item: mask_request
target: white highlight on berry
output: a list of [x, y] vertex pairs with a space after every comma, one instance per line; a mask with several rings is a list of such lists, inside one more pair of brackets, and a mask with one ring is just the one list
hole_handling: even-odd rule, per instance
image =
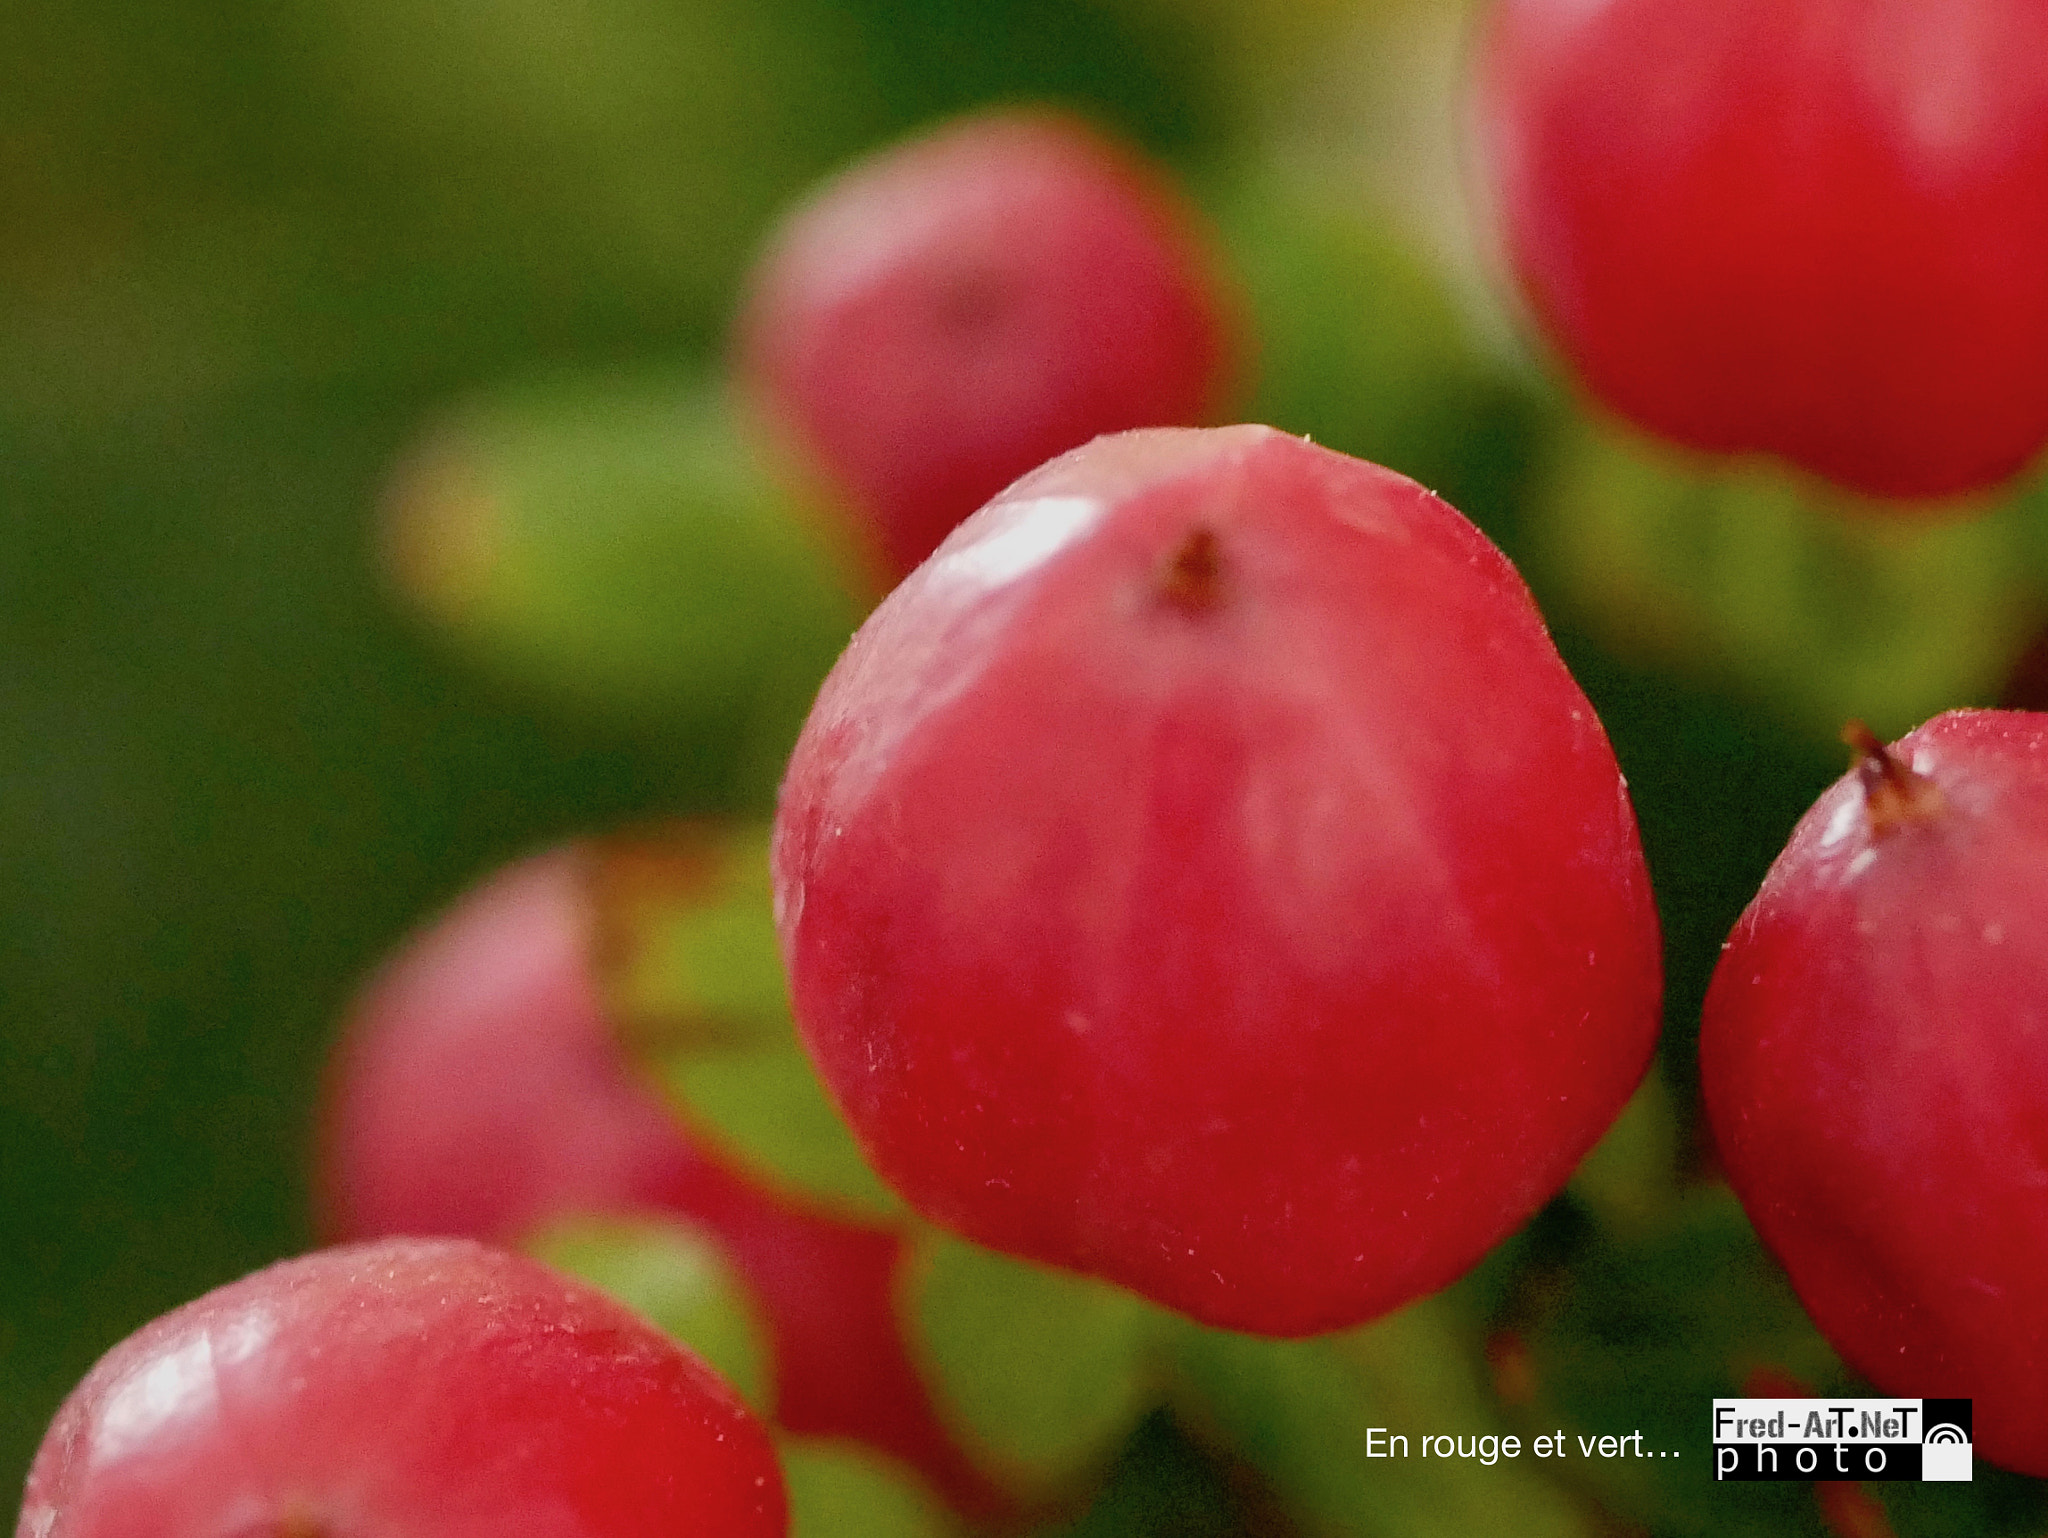
[[1847, 838], [1862, 825], [1864, 805], [1862, 796], [1843, 797], [1829, 820], [1820, 840], [1820, 848], [1830, 848]]
[[939, 552], [934, 576], [992, 587], [1006, 583], [1044, 562], [1076, 537], [1092, 528], [1106, 512], [1108, 503], [1094, 497], [1048, 496], [1009, 505], [1003, 525], [983, 538], [962, 547]]
[[118, 1460], [175, 1419], [198, 1414], [217, 1401], [218, 1371], [248, 1358], [265, 1346], [274, 1330], [271, 1318], [261, 1313], [238, 1319], [217, 1333], [201, 1333], [120, 1385], [109, 1396], [95, 1432], [92, 1455], [96, 1464]]

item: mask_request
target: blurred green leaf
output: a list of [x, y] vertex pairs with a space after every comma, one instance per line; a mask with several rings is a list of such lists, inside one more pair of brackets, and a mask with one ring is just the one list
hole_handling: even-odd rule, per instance
[[752, 1052], [713, 1052], [671, 1060], [667, 1080], [692, 1120], [741, 1153], [749, 1165], [777, 1184], [858, 1216], [892, 1218], [903, 1213], [901, 1201], [871, 1170], [801, 1047], [792, 1042]]
[[817, 1438], [785, 1436], [778, 1442], [790, 1503], [790, 1538], [948, 1538], [961, 1531], [960, 1524], [905, 1471], [856, 1445]]
[[1107, 1283], [1019, 1260], [929, 1229], [921, 1232], [910, 1270], [909, 1319], [942, 1414], [1020, 1483], [1042, 1491], [1057, 1488], [1106, 1463], [1112, 1451], [1160, 1395], [1160, 1347], [1176, 1322], [1149, 1303]]
[[[1486, 1385], [1477, 1323], [1454, 1298], [1440, 1294], [1363, 1329], [1306, 1341], [1274, 1341], [1216, 1331], [1189, 1332], [1177, 1359], [1199, 1420], [1214, 1425], [1220, 1439], [1263, 1473], [1283, 1501], [1314, 1533], [1362, 1538], [1464, 1538], [1483, 1533], [1514, 1533], [1520, 1538], [1584, 1538], [1600, 1530], [1582, 1504], [1549, 1476], [1553, 1463], [1533, 1459], [1526, 1436], [1516, 1458], [1502, 1457], [1499, 1437], [1520, 1430], [1503, 1418]], [[1495, 1459], [1424, 1456], [1424, 1436], [1462, 1437], [1478, 1454], [1479, 1438], [1492, 1437]], [[1405, 1437], [1405, 1455], [1390, 1455], [1394, 1435]]]
[[1341, 200], [1266, 168], [1241, 177], [1216, 200], [1225, 242], [1246, 287], [1256, 341], [1257, 383], [1247, 407], [1248, 417], [1399, 471], [1435, 491], [1503, 543], [1512, 544], [1515, 507], [1549, 418], [1533, 390], [1477, 346], [1449, 288], [1421, 250], [1349, 188]]
[[593, 868], [597, 966], [606, 1003], [623, 1036], [639, 1050], [664, 1054], [709, 1047], [772, 1048], [789, 1042], [792, 1032], [785, 978], [773, 919], [767, 823], [698, 820], [646, 825], [600, 842]]
[[1991, 702], [2048, 605], [2043, 583], [2041, 491], [2033, 486], [1917, 518], [1876, 506], [1770, 464], [1682, 456], [1609, 424], [1587, 421], [1563, 445], [1542, 493], [1540, 517], [1532, 533], [1532, 579], [1623, 655], [1666, 663], [1738, 688], [1818, 740], [1833, 741], [1844, 719], [1862, 717], [1885, 736], [1897, 735], [1945, 708]]
[[857, 1215], [895, 1217], [903, 1211], [900, 1200], [874, 1175], [800, 1045], [790, 1008], [774, 923], [766, 823], [693, 821], [646, 827], [602, 842], [593, 882], [600, 981], [623, 1040], [693, 1125], [713, 1135], [760, 1179]]
[[694, 750], [725, 757], [737, 799], [765, 805], [816, 689], [865, 611], [859, 563], [835, 514], [780, 481], [718, 392], [697, 379], [658, 376], [639, 379], [581, 379], [507, 390], [459, 409], [432, 431], [401, 467], [386, 504], [386, 550], [399, 587], [465, 651], [507, 677], [588, 709], [686, 735]]
[[693, 1351], [730, 1383], [756, 1412], [766, 1417], [773, 1412], [773, 1375], [768, 1331], [713, 1241], [676, 1222], [606, 1218], [573, 1218], [553, 1223], [527, 1241], [525, 1249], [536, 1258], [583, 1279], [627, 1305]]

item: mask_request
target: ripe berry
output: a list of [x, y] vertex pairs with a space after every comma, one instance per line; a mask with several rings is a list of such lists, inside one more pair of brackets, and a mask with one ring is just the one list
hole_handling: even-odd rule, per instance
[[805, 1041], [879, 1171], [929, 1217], [994, 1248], [1099, 1275], [1209, 1322], [1271, 1334], [1302, 1334], [1363, 1321], [1452, 1280], [1556, 1191], [1641, 1078], [1657, 1028], [1657, 929], [1629, 802], [1606, 739], [1507, 560], [1454, 511], [1405, 478], [1262, 427], [1134, 432], [1092, 442], [1017, 483], [976, 516], [871, 616], [824, 685], [784, 782], [773, 856], [779, 925]]
[[1705, 1103], [1730, 1181], [1820, 1328], [1851, 1365], [1894, 1395], [1975, 1397], [1975, 1441], [1988, 1458], [2033, 1475], [2048, 1475], [2048, 942], [2048, 716], [1972, 710], [1940, 716], [1886, 749], [1865, 736], [1862, 761], [1804, 816], [1729, 940], [1707, 997], [1700, 1049]]
[[1192, 211], [1139, 156], [1079, 123], [1051, 113], [1010, 111], [973, 117], [868, 159], [829, 183], [796, 211], [762, 258], [735, 333], [736, 368], [760, 400], [853, 500], [898, 573], [914, 568], [958, 522], [1006, 484], [1044, 460], [1106, 431], [1209, 420], [1227, 384], [1230, 328]]
[[1887, 497], [1933, 497], [1987, 487], [2016, 473], [2048, 435], [2048, 170], [2048, 11], [2031, 0], [1718, 0], [1499, 0], [1481, 48], [1479, 124], [1509, 253], [1540, 318], [1594, 395], [1643, 426], [1701, 450], [1771, 452], [1855, 489]]
[[657, 1538], [684, 1532], [709, 1538], [770, 1538], [787, 1530], [781, 1479], [769, 1437], [711, 1370], [626, 1308], [536, 1262], [465, 1241], [396, 1240], [317, 1253], [249, 1275], [157, 1320], [107, 1353], [61, 1407], [31, 1469], [18, 1538], [353, 1538], [373, 1534], [450, 1538]]
[[568, 845], [528, 859], [484, 882], [395, 956], [358, 1001], [334, 1067], [322, 1158], [324, 1226], [338, 1240], [389, 1234], [450, 1234], [509, 1242], [562, 1213], [658, 1211], [704, 1200], [716, 1176], [651, 1088], [633, 1079], [608, 1023], [590, 965], [585, 874], [588, 850]]
[[[989, 1508], [991, 1488], [950, 1440], [907, 1353], [894, 1301], [904, 1247], [899, 1234], [806, 1211], [762, 1187], [688, 1134], [650, 1086], [632, 1076], [594, 975], [591, 877], [600, 849], [579, 843], [526, 859], [480, 886], [408, 946], [363, 995], [335, 1066], [321, 1167], [329, 1232], [348, 1240], [391, 1234], [455, 1234], [512, 1244], [562, 1216], [679, 1216], [713, 1234], [764, 1311], [773, 1337], [776, 1422], [795, 1432], [856, 1438], [912, 1464], [964, 1511]], [[670, 851], [695, 857], [709, 886], [721, 851], [702, 827], [671, 830]]]

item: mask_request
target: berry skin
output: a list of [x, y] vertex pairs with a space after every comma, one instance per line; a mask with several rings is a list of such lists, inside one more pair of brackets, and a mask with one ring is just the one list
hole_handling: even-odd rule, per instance
[[[450, 1234], [515, 1244], [552, 1219], [583, 1215], [680, 1217], [715, 1236], [765, 1313], [773, 1339], [776, 1423], [796, 1433], [855, 1438], [913, 1465], [963, 1512], [989, 1511], [1000, 1499], [948, 1436], [908, 1355], [893, 1296], [905, 1249], [900, 1234], [807, 1211], [760, 1186], [690, 1135], [650, 1087], [633, 1077], [605, 1009], [594, 972], [590, 881], [599, 849], [581, 842], [527, 858], [480, 885], [403, 950], [362, 995], [334, 1065], [321, 1160], [326, 1230], [340, 1240], [399, 1234]], [[706, 835], [699, 852], [708, 872], [716, 844]], [[687, 849], [687, 829], [676, 828], [668, 842]]]
[[1542, 323], [1596, 397], [1642, 426], [1700, 450], [1769, 452], [1861, 492], [1892, 498], [1934, 498], [1994, 485], [2023, 468], [2048, 434], [2048, 168], [2048, 11], [2032, 0], [1720, 0], [1499, 0], [1481, 45], [1478, 126], [1509, 254]]
[[1360, 1323], [1450, 1281], [1556, 1192], [1641, 1079], [1658, 1026], [1659, 940], [1633, 817], [1607, 740], [1506, 559], [1454, 511], [1405, 478], [1262, 427], [1136, 432], [1095, 441], [1018, 482], [968, 523], [872, 615], [823, 687], [784, 781], [773, 855], [778, 920], [805, 1042], [879, 1172], [930, 1218], [996, 1249], [1101, 1276], [1207, 1322], [1278, 1336]]
[[1232, 328], [1192, 212], [1152, 167], [1081, 123], [1046, 111], [979, 114], [869, 158], [825, 186], [791, 216], [760, 261], [736, 329], [734, 362], [759, 402], [848, 494], [899, 576], [919, 563], [956, 524], [1021, 473], [1103, 432], [1210, 420], [1228, 384]]
[[1730, 1181], [1817, 1324], [1848, 1362], [1889, 1394], [1974, 1397], [1976, 1446], [1989, 1459], [2032, 1475], [2048, 1475], [2048, 1034], [2048, 717], [2017, 711], [1962, 711], [1940, 716], [1885, 750], [1870, 739], [1862, 763], [1824, 794], [1799, 824], [1727, 943], [1706, 1000], [1700, 1049], [1706, 1107]]
[[787, 1531], [781, 1477], [768, 1436], [711, 1370], [625, 1308], [538, 1263], [463, 1240], [395, 1240], [316, 1253], [259, 1271], [160, 1318], [106, 1354], [60, 1409], [31, 1470], [17, 1538], [618, 1538], [771, 1538]]

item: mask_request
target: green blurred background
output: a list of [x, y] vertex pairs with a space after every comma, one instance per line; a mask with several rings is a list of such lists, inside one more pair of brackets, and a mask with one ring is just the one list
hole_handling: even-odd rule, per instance
[[685, 740], [552, 708], [450, 661], [402, 617], [379, 581], [370, 516], [381, 477], [424, 416], [458, 391], [534, 370], [713, 357], [747, 256], [780, 203], [838, 161], [918, 122], [990, 97], [1049, 96], [1086, 106], [1164, 152], [1198, 158], [1230, 133], [1212, 40], [1157, 12], [1066, 0], [395, 0], [16, 0], [0, 9], [0, 975], [0, 1489], [16, 1489], [55, 1403], [100, 1352], [151, 1315], [309, 1241], [304, 1160], [321, 1059], [350, 990], [401, 931], [496, 862], [574, 829], [713, 799], [719, 786]]
[[1446, 491], [1520, 559], [1612, 732], [1638, 798], [1671, 946], [1671, 1073], [1683, 1102], [1692, 1022], [1716, 946], [1799, 812], [1845, 762], [1831, 736], [1849, 712], [1896, 732], [1944, 705], [1988, 702], [2047, 608], [2034, 493], [2023, 487], [1983, 520], [1922, 531], [1832, 519], [1827, 495], [1765, 469], [1679, 464], [1587, 418], [1519, 344], [1506, 302], [1490, 298], [1460, 176], [1455, 85], [1467, 7], [1458, 0], [763, 0], [14, 0], [0, 12], [0, 1180], [0, 1488], [15, 1489], [55, 1403], [101, 1351], [150, 1316], [310, 1241], [305, 1162], [322, 1059], [351, 990], [403, 931], [497, 862], [575, 830], [730, 797], [728, 766], [658, 714], [610, 714], [464, 662], [394, 600], [379, 570], [372, 512], [390, 465], [437, 409], [468, 390], [540, 374], [714, 365], [744, 264], [778, 208], [823, 171], [916, 124], [988, 100], [1052, 99], [1081, 109], [1162, 155], [1216, 215], [1266, 346], [1245, 413], [1391, 463]]

